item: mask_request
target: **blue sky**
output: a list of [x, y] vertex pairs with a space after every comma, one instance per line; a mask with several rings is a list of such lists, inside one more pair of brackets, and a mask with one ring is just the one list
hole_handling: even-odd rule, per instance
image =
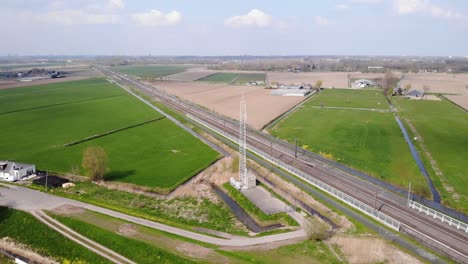
[[468, 56], [468, 0], [340, 0], [318, 1], [305, 0], [285, 1], [247, 0], [230, 1], [200, 0], [196, 1], [182, 0], [37, 0], [2, 0], [0, 11], [0, 23], [2, 34], [0, 45], [0, 55], [16, 54], [23, 55], [182, 55], [393, 55]]

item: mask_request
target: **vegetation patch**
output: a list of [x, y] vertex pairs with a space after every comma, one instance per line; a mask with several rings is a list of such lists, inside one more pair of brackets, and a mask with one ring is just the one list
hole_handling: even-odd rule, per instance
[[240, 73], [236, 80], [233, 82], [242, 84], [252, 82], [264, 82], [265, 84], [266, 78], [266, 77], [264, 73]]
[[41, 255], [53, 258], [64, 263], [109, 263], [109, 261], [68, 239], [59, 233], [45, 225], [31, 215], [24, 212], [4, 207], [0, 207], [0, 238], [8, 237], [19, 243], [28, 245], [35, 251]]
[[[466, 173], [468, 170], [468, 164], [466, 160], [468, 153], [468, 116], [466, 112], [451, 103], [445, 99], [438, 101], [430, 100], [407, 100], [400, 98], [394, 98], [393, 101], [399, 110], [399, 115], [411, 123], [405, 122], [405, 125], [412, 137], [414, 142], [423, 158], [424, 164], [429, 171], [436, 187], [440, 193], [444, 204], [464, 212], [468, 212], [468, 183], [466, 179]], [[418, 133], [414, 133], [413, 129]]]
[[[17, 110], [25, 110], [1, 115], [2, 121], [15, 124], [15, 126], [7, 126], [0, 131], [0, 136], [9, 139], [0, 145], [0, 152], [7, 156], [0, 156], [0, 159], [21, 161], [35, 164], [39, 168], [61, 173], [86, 174], [81, 167], [83, 152], [87, 147], [101, 147], [108, 154], [110, 171], [106, 174], [107, 179], [125, 182], [149, 187], [158, 192], [167, 193], [211, 164], [220, 156], [217, 152], [170, 121], [165, 119], [161, 115], [120, 88], [102, 79], [96, 78], [90, 80], [66, 82], [58, 84], [43, 85], [4, 90], [0, 90], [0, 111]], [[71, 142], [78, 143], [66, 147], [63, 145]]]
[[237, 82], [236, 79], [239, 75], [238, 73], [227, 73], [219, 72], [221, 73], [216, 73], [203, 78], [196, 80], [199, 81], [209, 82], [222, 83], [226, 83]]
[[138, 263], [195, 263], [190, 260], [177, 255], [139, 240], [115, 233], [85, 222], [69, 217], [52, 214], [53, 217], [80, 234], [114, 251]]
[[297, 139], [300, 145], [307, 145], [310, 150], [334, 159], [339, 162], [352, 167], [397, 186], [405, 187], [412, 181], [415, 190], [422, 195], [430, 196], [429, 190], [424, 179], [415, 162], [396, 122], [392, 113], [380, 113], [376, 112], [329, 109], [301, 108], [295, 112], [269, 130], [271, 134], [291, 142]]
[[291, 217], [286, 213], [278, 213], [269, 215], [265, 213], [261, 210], [254, 204], [244, 195], [240, 191], [236, 189], [228, 183], [224, 183], [223, 187], [228, 195], [233, 199], [261, 226], [267, 226], [280, 223], [286, 226], [298, 226], [298, 223]]
[[314, 96], [303, 105], [303, 107], [313, 106], [328, 107], [335, 107], [358, 108], [381, 109], [389, 110], [389, 106], [383, 93], [379, 90], [367, 90], [345, 89], [325, 89]]
[[171, 200], [161, 199], [144, 195], [109, 189], [87, 182], [77, 182], [75, 187], [67, 189], [54, 189], [50, 191], [54, 194], [104, 207], [131, 215], [170, 225], [188, 229], [195, 227], [201, 227], [241, 235], [246, 233], [236, 227], [235, 217], [227, 206], [223, 203], [215, 203], [203, 198], [176, 198]]
[[138, 76], [144, 78], [159, 78], [170, 75], [182, 72], [191, 67], [188, 66], [178, 65], [126, 65], [124, 66], [116, 66], [112, 67], [112, 69], [125, 74]]

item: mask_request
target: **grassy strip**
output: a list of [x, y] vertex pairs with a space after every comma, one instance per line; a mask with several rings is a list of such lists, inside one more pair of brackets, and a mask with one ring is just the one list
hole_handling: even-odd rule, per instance
[[[245, 231], [237, 229], [234, 222], [235, 217], [226, 205], [223, 203], [216, 204], [206, 199], [198, 198], [177, 198], [170, 200], [164, 200], [144, 195], [109, 189], [87, 182], [77, 182], [76, 186], [67, 190], [59, 189], [50, 190], [53, 194], [95, 205], [127, 214], [176, 227], [190, 230], [194, 227], [200, 227], [240, 235], [246, 235]], [[44, 187], [34, 187], [43, 191]]]
[[21, 211], [0, 207], [0, 237], [9, 237], [19, 243], [28, 245], [41, 255], [53, 258], [64, 263], [70, 262], [77, 263], [109, 263], [107, 260], [70, 240], [66, 238], [59, 233], [45, 225], [31, 215]]
[[194, 263], [193, 261], [181, 257], [169, 252], [153, 246], [147, 243], [126, 237], [118, 234], [70, 217], [61, 216], [53, 214], [53, 217], [80, 234], [124, 256], [138, 263], [146, 263], [150, 264], [155, 263]]
[[253, 218], [254, 218], [257, 223], [262, 226], [266, 226], [279, 223], [289, 226], [298, 226], [298, 223], [291, 217], [286, 213], [278, 213], [270, 215], [266, 214], [262, 211], [245, 196], [239, 191], [230, 185], [230, 183], [224, 183], [223, 188], [227, 191], [226, 193], [233, 199]]
[[88, 141], [118, 132], [136, 127], [143, 125], [160, 120], [166, 118], [163, 116], [161, 117], [156, 118], [146, 121], [142, 122], [132, 125], [121, 128], [116, 129], [112, 130], [99, 134], [87, 137], [86, 138], [71, 142], [63, 145], [64, 147], [76, 145], [84, 142]]

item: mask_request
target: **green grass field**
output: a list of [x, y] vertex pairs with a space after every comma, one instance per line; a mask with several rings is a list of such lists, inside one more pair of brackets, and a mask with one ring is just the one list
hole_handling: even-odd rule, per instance
[[[52, 214], [53, 217], [78, 232], [101, 243], [139, 263], [160, 263], [164, 260], [171, 260], [171, 263], [190, 262], [185, 258], [190, 258], [199, 263], [322, 263], [339, 263], [338, 259], [333, 254], [324, 242], [307, 241], [271, 249], [260, 249], [248, 251], [225, 251], [214, 246], [180, 237], [142, 226], [131, 224], [122, 220], [89, 211], [85, 211], [68, 216]], [[160, 256], [161, 261], [151, 262], [152, 258]], [[190, 248], [193, 250], [179, 251], [178, 248]], [[129, 241], [128, 245], [122, 243], [123, 238]], [[145, 259], [143, 252], [147, 252], [149, 259]], [[193, 255], [196, 251], [210, 254], [197, 254]]]
[[[280, 121], [277, 125], [270, 129], [271, 134], [291, 142], [297, 138], [301, 146], [336, 160], [341, 163], [348, 165], [373, 176], [401, 187], [408, 186], [410, 179], [419, 194], [430, 195], [425, 181], [412, 157], [408, 146], [405, 141], [392, 113], [355, 110], [309, 108], [305, 106], [295, 112], [284, 120]], [[331, 107], [333, 102], [342, 102], [337, 93], [342, 92], [343, 99], [349, 97], [349, 92], [345, 90], [331, 90], [332, 99], [326, 98], [327, 93], [321, 93], [323, 100], [328, 100]], [[352, 106], [359, 108], [369, 106], [372, 102], [357, 100]], [[371, 98], [375, 95], [369, 95], [369, 92], [374, 93], [374, 91], [359, 91], [353, 90], [354, 93], [363, 93], [365, 98]], [[317, 97], [305, 104], [306, 106], [318, 102]]]
[[[424, 145], [440, 169], [442, 174], [438, 177], [432, 169], [431, 163], [426, 153], [424, 153], [419, 145], [419, 141], [415, 142], [424, 160], [425, 166], [429, 171], [434, 182], [442, 197], [444, 203], [462, 211], [468, 212], [468, 164], [465, 159], [468, 155], [468, 114], [445, 99], [440, 101], [422, 100], [407, 100], [400, 98], [394, 98], [393, 101], [397, 107], [400, 115], [411, 123], [422, 138]], [[453, 191], [447, 190], [441, 184], [445, 180], [449, 187], [455, 188]], [[407, 129], [412, 135], [412, 137], [416, 136], [411, 130], [406, 122]]]
[[62, 263], [68, 261], [75, 263], [110, 263], [109, 261], [68, 239], [59, 233], [43, 224], [31, 215], [24, 212], [4, 207], [0, 207], [0, 238], [8, 237], [19, 243], [27, 245], [34, 251], [40, 254], [57, 260]]
[[257, 81], [261, 81], [265, 82], [266, 78], [265, 74], [263, 73], [240, 73], [238, 78], [233, 82], [243, 84], [245, 83]]
[[312, 106], [337, 107], [356, 108], [383, 109], [389, 110], [389, 106], [384, 96], [381, 91], [375, 90], [365, 90], [343, 89], [326, 89], [311, 98], [303, 107]]
[[177, 65], [130, 65], [126, 66], [116, 66], [112, 69], [125, 74], [138, 76], [144, 78], [158, 78], [182, 72], [191, 67], [187, 66]]
[[11, 124], [0, 131], [0, 137], [9, 138], [0, 145], [0, 159], [20, 161], [34, 163], [38, 168], [59, 172], [69, 172], [80, 168], [83, 150], [88, 146], [101, 146], [108, 153], [110, 170], [108, 176], [114, 180], [163, 189], [170, 190], [189, 178], [217, 159], [218, 153], [168, 120], [163, 119], [68, 147], [64, 147], [64, 144], [116, 129], [123, 128], [157, 118], [161, 118], [161, 115], [117, 86], [102, 79], [93, 79], [49, 85], [44, 85], [10, 89], [0, 91], [0, 114], [2, 121]]
[[114, 231], [110, 231], [103, 228], [71, 217], [67, 217], [56, 215], [51, 215], [55, 218], [73, 230], [90, 239], [124, 256], [137, 263], [146, 263], [150, 264], [155, 263], [195, 263], [195, 262], [168, 251], [164, 250], [153, 245], [131, 237], [120, 234], [118, 229]]
[[216, 73], [212, 75], [196, 80], [199, 81], [210, 82], [221, 83], [230, 83], [234, 81], [239, 75], [238, 73], [225, 73], [219, 72], [221, 73]]

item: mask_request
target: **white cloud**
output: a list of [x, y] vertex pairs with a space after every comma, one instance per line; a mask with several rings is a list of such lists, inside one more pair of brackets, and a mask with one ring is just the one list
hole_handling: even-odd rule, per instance
[[57, 11], [51, 11], [44, 13], [40, 14], [29, 12], [23, 12], [19, 17], [25, 21], [37, 21], [41, 22], [52, 23], [60, 25], [87, 25], [108, 24], [112, 24], [116, 23], [119, 19], [118, 15], [113, 14], [97, 13], [93, 13], [85, 12], [81, 10], [59, 10]]
[[232, 27], [238, 28], [241, 27], [248, 27], [252, 26], [260, 28], [269, 27], [272, 23], [272, 17], [269, 15], [257, 9], [252, 9], [250, 12], [244, 15], [236, 16], [231, 17], [225, 20], [225, 25]]
[[400, 14], [405, 15], [403, 14], [422, 13], [429, 14], [435, 17], [452, 18], [456, 18], [461, 16], [459, 13], [451, 10], [445, 9], [430, 2], [430, 0], [394, 0], [394, 4], [396, 11]]
[[176, 11], [172, 11], [166, 14], [158, 10], [155, 9], [145, 13], [137, 13], [130, 15], [134, 20], [141, 25], [151, 27], [169, 26], [176, 25], [182, 20], [182, 16], [180, 12]]
[[109, 8], [114, 9], [123, 9], [125, 6], [125, 4], [123, 0], [109, 0], [108, 3]]
[[337, 4], [335, 7], [338, 9], [342, 10], [349, 9], [349, 6], [345, 4]]
[[332, 24], [332, 23], [333, 22], [328, 19], [324, 17], [320, 16], [316, 16], [314, 19], [316, 24], [319, 25], [324, 26]]
[[351, 0], [350, 2], [354, 3], [363, 4], [378, 4], [382, 2], [382, 0]]

